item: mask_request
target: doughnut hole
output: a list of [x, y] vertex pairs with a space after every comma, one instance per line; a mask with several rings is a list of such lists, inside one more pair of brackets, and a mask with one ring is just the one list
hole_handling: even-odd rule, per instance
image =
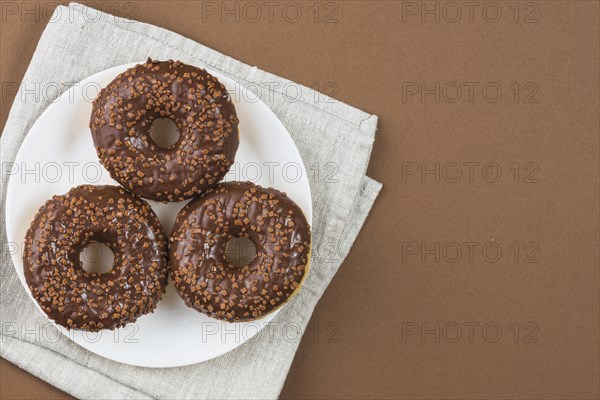
[[175, 122], [170, 119], [166, 118], [157, 118], [153, 123], [150, 130], [150, 137], [154, 143], [154, 144], [163, 149], [167, 149], [175, 144], [179, 141], [180, 135], [179, 131]]
[[253, 241], [245, 237], [231, 237], [227, 243], [225, 251], [225, 257], [232, 267], [240, 268], [251, 263], [256, 258], [257, 250]]
[[102, 274], [107, 273], [113, 269], [114, 263], [114, 253], [108, 246], [100, 242], [92, 242], [83, 249], [80, 254], [80, 260], [82, 268], [89, 273], [95, 273]]

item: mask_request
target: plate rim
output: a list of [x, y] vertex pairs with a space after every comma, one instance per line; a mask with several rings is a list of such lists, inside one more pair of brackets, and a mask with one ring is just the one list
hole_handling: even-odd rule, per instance
[[[39, 304], [34, 298], [24, 277], [22, 278], [15, 261], [18, 257], [22, 257], [22, 250], [11, 254], [11, 262], [19, 280], [28, 296], [42, 316], [63, 335], [67, 337], [70, 342], [98, 356], [111, 361], [131, 366], [147, 368], [173, 368], [189, 366], [212, 360], [232, 351], [252, 339], [268, 326], [271, 322], [287, 304], [291, 298], [279, 307], [268, 314], [251, 322], [257, 322], [269, 318], [256, 332], [233, 347], [218, 352], [208, 358], [187, 362], [164, 363], [160, 365], [153, 365], [120, 360], [96, 352], [74, 340], [72, 332], [86, 332], [81, 330], [68, 330], [55, 322], [44, 313]], [[306, 177], [306, 184], [308, 191], [304, 194], [308, 197], [307, 210], [300, 207], [308, 221], [309, 225], [312, 226], [313, 212], [313, 203], [310, 182], [304, 161], [292, 136], [281, 120], [265, 102], [244, 85], [225, 73], [208, 68], [195, 66], [203, 69], [220, 80], [225, 79], [231, 81], [236, 87], [250, 94], [253, 103], [260, 103], [270, 114], [276, 123], [287, 135], [292, 144], [297, 157], [301, 161], [300, 165], [302, 175]], [[111, 81], [121, 73], [128, 69], [145, 62], [141, 61], [122, 64], [104, 69], [86, 77], [72, 85], [51, 101], [30, 126], [15, 155], [13, 163], [17, 163], [24, 150], [32, 139], [31, 131], [35, 129], [40, 119], [59, 103], [62, 98], [83, 82], [102, 74], [106, 74], [115, 71]], [[10, 223], [9, 213], [13, 207], [14, 185], [15, 174], [9, 176], [6, 183], [5, 204], [5, 225], [8, 243], [15, 239], [10, 233], [15, 230]], [[211, 321], [219, 323], [225, 322], [211, 317]], [[304, 283], [311, 268], [308, 267], [304, 279]], [[115, 332], [112, 330], [101, 330], [100, 332]], [[172, 284], [170, 276], [168, 286]], [[115, 181], [117, 186], [122, 187], [119, 183]], [[142, 198], [147, 202], [151, 199]], [[73, 183], [74, 187], [80, 184]], [[28, 232], [28, 226], [24, 232]], [[21, 238], [24, 244], [25, 238]], [[294, 297], [301, 289], [292, 296]]]

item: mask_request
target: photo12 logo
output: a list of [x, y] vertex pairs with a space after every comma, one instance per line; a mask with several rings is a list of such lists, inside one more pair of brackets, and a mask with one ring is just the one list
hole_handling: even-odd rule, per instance
[[[45, 345], [49, 344], [58, 343], [64, 335], [57, 328], [52, 322], [10, 322], [4, 321], [0, 324], [1, 340], [3, 344], [7, 342], [9, 337], [22, 341]], [[140, 343], [139, 333], [140, 329], [137, 323], [130, 323], [124, 327], [113, 330], [102, 330], [95, 332], [70, 330], [65, 334], [69, 339], [74, 340], [76, 335], [82, 340], [87, 343], [97, 343], [101, 340], [108, 340], [113, 343], [136, 344]]]
[[494, 264], [504, 260], [516, 264], [522, 263], [529, 264], [538, 264], [540, 247], [535, 241], [513, 241], [504, 245], [494, 240], [484, 242], [472, 241], [407, 241], [401, 243], [401, 255], [402, 263], [439, 263], [481, 263]]
[[36, 82], [23, 82], [2, 82], [1, 86], [2, 98], [2, 103], [8, 104], [12, 101], [24, 103], [44, 103], [48, 102], [53, 103], [57, 101], [63, 94], [67, 97], [69, 103], [74, 103], [77, 99], [82, 98], [86, 103], [91, 103], [96, 99], [102, 88], [100, 84], [96, 82], [89, 82], [85, 83], [77, 82], [48, 82], [44, 83]]
[[293, 23], [304, 21], [329, 24], [339, 22], [340, 2], [328, 1], [243, 1], [201, 1], [201, 22], [241, 23], [254, 23], [263, 22], [274, 23], [278, 22]]
[[401, 341], [406, 344], [445, 343], [466, 343], [470, 344], [483, 343], [497, 343], [503, 340], [509, 340], [516, 344], [535, 344], [539, 342], [538, 336], [540, 329], [539, 325], [535, 322], [528, 321], [522, 322], [514, 322], [505, 324], [495, 321], [470, 321], [458, 322], [454, 321], [432, 322], [421, 321], [417, 322], [410, 321], [402, 322], [401, 333]]
[[[139, 11], [139, 5], [141, 2], [130, 1], [124, 2], [86, 2], [86, 7], [59, 7], [65, 5], [65, 3], [57, 2], [35, 1], [0, 1], [1, 23], [38, 23], [42, 22], [53, 23], [64, 21], [71, 23], [79, 16], [87, 23], [96, 23], [101, 21], [123, 23], [135, 22], [128, 20], [136, 17]], [[99, 11], [101, 7], [106, 13]]]
[[250, 161], [245, 163], [237, 162], [233, 163], [225, 177], [226, 180], [241, 181], [249, 181], [253, 183], [267, 182], [269, 184], [273, 184], [281, 180], [287, 183], [296, 183], [300, 181], [306, 173], [309, 180], [315, 183], [319, 183], [332, 184], [339, 183], [338, 175], [339, 171], [339, 165], [334, 162], [328, 162], [322, 163], [316, 162], [308, 167], [306, 172], [300, 163], [292, 161], [285, 162], [277, 161]]
[[75, 182], [83, 182], [87, 184], [94, 184], [100, 181], [105, 170], [98, 162], [88, 162], [84, 163], [76, 161], [52, 162], [19, 162], [3, 162], [1, 166], [3, 184], [10, 179], [16, 179], [23, 183], [33, 182], [38, 183], [44, 182], [49, 183], [67, 182], [71, 184]]
[[517, 184], [522, 183], [531, 184], [540, 182], [539, 177], [540, 165], [532, 161], [505, 163], [501, 164], [493, 161], [461, 161], [431, 162], [418, 162], [410, 161], [401, 163], [400, 172], [402, 183], [448, 183], [452, 184], [461, 183], [467, 183], [471, 184], [478, 183], [494, 184], [503, 181]]
[[334, 97], [339, 93], [339, 87], [337, 83], [332, 81], [319, 82], [315, 82], [309, 87], [304, 86], [293, 82], [275, 82], [265, 81], [257, 82], [249, 81], [242, 84], [236, 82], [233, 87], [228, 87], [228, 92], [233, 102], [238, 103], [242, 102], [255, 103], [261, 100], [272, 104], [276, 99], [276, 95], [280, 94], [285, 102], [292, 103], [296, 103], [302, 100], [304, 96], [308, 96], [307, 100], [316, 103], [339, 103]]
[[539, 85], [535, 82], [527, 81], [523, 82], [515, 81], [505, 83], [494, 81], [403, 81], [401, 85], [401, 103], [437, 103], [460, 103], [464, 104], [475, 103], [481, 103], [494, 104], [503, 101], [516, 104], [536, 104], [541, 101]]
[[540, 22], [540, 7], [537, 2], [525, 1], [428, 1], [401, 1], [401, 23], [424, 23], [433, 24], [448, 23], [452, 24], [463, 23], [472, 24], [478, 22], [495, 24], [505, 20], [517, 24], [534, 24]]
[[218, 321], [202, 322], [200, 337], [202, 343], [224, 343], [231, 342], [238, 343], [264, 341], [271, 343], [280, 340], [290, 343], [299, 343], [305, 335], [310, 338], [313, 343], [334, 344], [339, 342], [341, 337], [340, 331], [340, 327], [336, 322], [314, 323], [305, 326], [301, 323], [272, 321], [267, 323], [259, 321], [232, 324]]

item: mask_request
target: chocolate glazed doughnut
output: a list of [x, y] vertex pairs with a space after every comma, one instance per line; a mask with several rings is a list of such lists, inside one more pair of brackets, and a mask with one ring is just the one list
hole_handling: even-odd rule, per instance
[[[169, 251], [172, 277], [175, 287], [187, 305], [212, 317], [228, 321], [246, 321], [261, 317], [285, 303], [299, 287], [307, 270], [310, 248], [310, 228], [300, 208], [283, 193], [271, 188], [266, 189], [248, 182], [229, 182], [220, 184], [204, 195], [193, 200], [179, 213], [170, 237]], [[229, 263], [225, 256], [226, 245], [231, 237], [247, 237], [256, 245], [256, 257], [249, 264], [238, 268]]]
[[[137, 65], [117, 76], [108, 86], [101, 90], [93, 105], [90, 128], [99, 159], [113, 178], [130, 191], [142, 197], [165, 202], [185, 200], [205, 191], [224, 177], [232, 164], [239, 144], [237, 116], [231, 98], [223, 85], [205, 70], [176, 61], [153, 61], [149, 59], [146, 63]], [[176, 124], [180, 135], [178, 141], [167, 148], [158, 147], [150, 137], [151, 126], [157, 118], [169, 118]]]
[[[147, 203], [127, 193], [124, 189], [113, 186], [99, 186], [83, 185], [71, 189], [66, 195], [54, 196], [41, 207], [27, 232], [23, 257], [25, 277], [33, 296], [48, 317], [66, 328], [93, 331], [116, 328], [135, 321], [138, 317], [153, 311], [164, 292], [167, 285], [168, 273], [166, 239], [156, 215]], [[114, 253], [113, 269], [105, 273], [88, 273], [83, 269], [79, 258], [81, 250], [94, 241], [106, 244]]]

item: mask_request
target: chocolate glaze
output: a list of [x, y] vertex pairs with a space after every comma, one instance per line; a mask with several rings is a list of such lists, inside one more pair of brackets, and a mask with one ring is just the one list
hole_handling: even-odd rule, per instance
[[[223, 178], [232, 164], [239, 144], [238, 121], [233, 103], [224, 86], [205, 70], [176, 61], [153, 61], [149, 58], [146, 63], [137, 65], [119, 75], [99, 93], [93, 104], [90, 128], [99, 159], [113, 178], [126, 188], [139, 196], [164, 202], [179, 201], [193, 197], [203, 192]], [[165, 149], [156, 145], [150, 136], [151, 127], [157, 118], [169, 118], [176, 124], [180, 135], [176, 143]]]
[[[310, 228], [300, 208], [283, 193], [272, 188], [266, 189], [248, 182], [229, 182], [219, 184], [204, 195], [192, 200], [178, 215], [170, 237], [169, 251], [172, 279], [180, 295], [188, 306], [215, 318], [231, 321], [246, 321], [261, 317], [283, 304], [300, 286], [309, 262]], [[247, 265], [236, 267], [230, 264], [224, 254], [228, 240], [233, 237], [246, 237], [253, 241], [257, 250], [256, 258]]]
[[[116, 328], [135, 321], [138, 317], [153, 311], [164, 292], [167, 285], [168, 273], [166, 239], [157, 217], [147, 203], [130, 195], [120, 187], [83, 185], [71, 189], [66, 195], [54, 196], [41, 207], [27, 232], [23, 257], [25, 277], [32, 294], [48, 317], [66, 328], [93, 331]], [[92, 242], [103, 242], [114, 252], [113, 270], [102, 274], [85, 272], [80, 261], [80, 251]]]

